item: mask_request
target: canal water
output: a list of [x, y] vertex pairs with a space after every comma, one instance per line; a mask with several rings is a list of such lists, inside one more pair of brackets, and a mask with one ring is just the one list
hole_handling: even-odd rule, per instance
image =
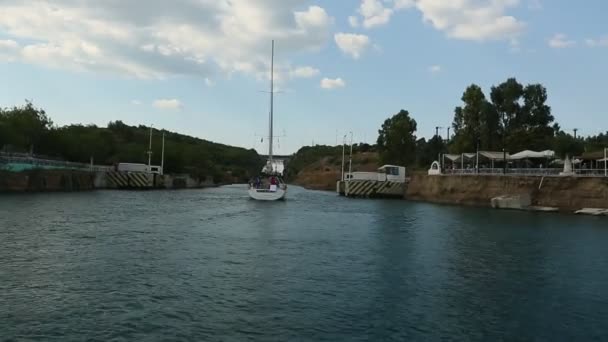
[[0, 196], [0, 340], [83, 341], [363, 341], [462, 340], [557, 341], [608, 340], [608, 220], [597, 218], [504, 211], [379, 200], [349, 200], [324, 192], [314, 192], [291, 186], [288, 202], [262, 203], [249, 200], [243, 185], [204, 190], [155, 192], [104, 192]]

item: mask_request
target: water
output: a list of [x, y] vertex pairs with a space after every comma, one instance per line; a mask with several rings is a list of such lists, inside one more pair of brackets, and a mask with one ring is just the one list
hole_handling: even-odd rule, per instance
[[336, 197], [333, 193], [313, 192], [291, 187], [288, 202], [262, 203], [248, 200], [242, 186], [197, 191], [153, 192], [104, 192], [0, 196], [0, 340], [89, 341], [279, 341], [482, 340], [571, 341], [608, 339], [608, 220], [595, 218], [454, 207], [396, 201], [350, 200]]

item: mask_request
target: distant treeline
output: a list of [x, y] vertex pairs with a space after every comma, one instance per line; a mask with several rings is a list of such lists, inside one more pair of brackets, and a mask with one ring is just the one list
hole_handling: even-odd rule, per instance
[[408, 111], [403, 110], [386, 120], [379, 132], [378, 149], [384, 162], [426, 167], [442, 153], [452, 153], [457, 154], [471, 152], [478, 150], [493, 151], [505, 151], [509, 153], [515, 153], [525, 150], [541, 151], [546, 150], [554, 150], [559, 157], [572, 156], [579, 156], [586, 152], [597, 152], [608, 146], [608, 134], [600, 134], [595, 136], [575, 137], [571, 134], [562, 130], [552, 114], [551, 107], [546, 104], [548, 97], [546, 88], [540, 84], [522, 85], [513, 77], [500, 84], [492, 87], [488, 99], [479, 85], [472, 84], [464, 92], [461, 98], [462, 105], [455, 107], [451, 133], [449, 137], [443, 131], [429, 140], [416, 138], [417, 124]]
[[[37, 108], [29, 101], [23, 106], [0, 109], [0, 149], [9, 152], [28, 152], [68, 161], [89, 163], [91, 156], [96, 164], [111, 165], [120, 162], [147, 163], [150, 128], [143, 126], [129, 126], [120, 121], [111, 122], [105, 127], [74, 125], [59, 127], [55, 126], [44, 110]], [[199, 178], [213, 177], [216, 182], [231, 180], [225, 177], [234, 177], [240, 181], [246, 180], [261, 169], [264, 163], [256, 151], [219, 144], [181, 134], [165, 131], [165, 173], [186, 173]], [[153, 134], [153, 150], [152, 161], [156, 166], [161, 164], [161, 143], [162, 131], [154, 129]]]

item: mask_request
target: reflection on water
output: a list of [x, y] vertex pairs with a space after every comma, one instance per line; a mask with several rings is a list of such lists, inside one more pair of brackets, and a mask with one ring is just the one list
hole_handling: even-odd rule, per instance
[[325, 192], [314, 192], [291, 186], [287, 202], [265, 203], [249, 200], [244, 185], [209, 190], [153, 192], [95, 192], [91, 193], [0, 196], [0, 330], [4, 339], [75, 340], [298, 340], [504, 340], [607, 340], [608, 334], [604, 324], [608, 319], [608, 258], [604, 250], [608, 240], [607, 222], [601, 219], [442, 206], [400, 201], [347, 200]]

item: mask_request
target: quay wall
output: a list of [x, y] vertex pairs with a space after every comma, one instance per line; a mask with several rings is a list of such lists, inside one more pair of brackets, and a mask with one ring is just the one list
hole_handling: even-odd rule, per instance
[[35, 169], [18, 172], [0, 170], [0, 192], [58, 192], [89, 191], [99, 189], [125, 189], [136, 190], [159, 189], [189, 189], [211, 187], [215, 185], [210, 177], [204, 180], [195, 179], [187, 175], [137, 175], [127, 176], [126, 174], [117, 176], [115, 172], [95, 172], [68, 170]]
[[456, 204], [482, 206], [490, 206], [492, 197], [522, 195], [530, 196], [533, 206], [554, 207], [564, 210], [577, 210], [583, 208], [608, 208], [608, 178], [572, 177], [494, 176], [470, 175], [453, 175], [431, 176], [424, 174], [413, 174], [405, 191], [405, 199], [447, 204]]
[[48, 192], [71, 191], [89, 191], [95, 189], [95, 175], [89, 172], [65, 170], [30, 170], [19, 172], [0, 171], [0, 192]]

